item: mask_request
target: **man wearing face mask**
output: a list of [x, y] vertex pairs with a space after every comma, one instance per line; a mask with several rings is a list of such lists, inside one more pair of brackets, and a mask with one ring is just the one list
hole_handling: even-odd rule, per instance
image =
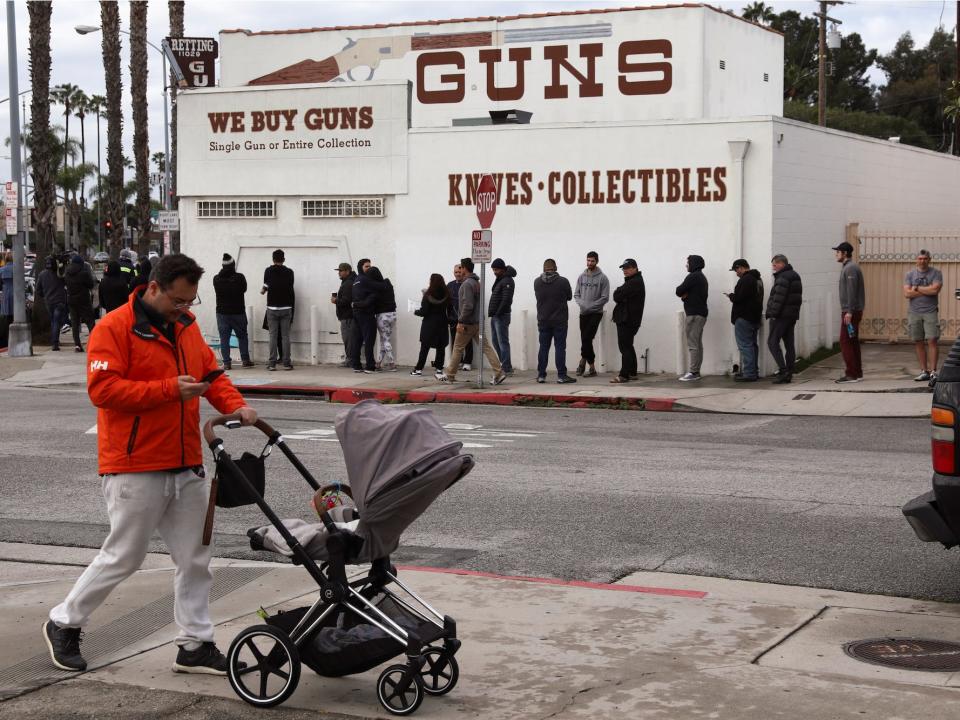
[[174, 672], [226, 675], [227, 660], [214, 644], [214, 628], [208, 608], [213, 577], [209, 568], [212, 548], [201, 543], [209, 492], [203, 466], [199, 411], [201, 394], [222, 414], [238, 413], [244, 426], [255, 424], [257, 416], [224, 374], [208, 377], [217, 370], [217, 362], [189, 309], [200, 302], [197, 292], [203, 270], [187, 255], [165, 255], [153, 270], [147, 286], [132, 293], [126, 305], [108, 314], [92, 331], [88, 347], [88, 395], [98, 410], [98, 461], [111, 529], [100, 551], [61, 604], [52, 609], [41, 631], [54, 665], [62, 670], [83, 671], [87, 665], [80, 652], [80, 630], [113, 589], [140, 567], [155, 531], [161, 536], [177, 569], [174, 578], [174, 616], [179, 629]]

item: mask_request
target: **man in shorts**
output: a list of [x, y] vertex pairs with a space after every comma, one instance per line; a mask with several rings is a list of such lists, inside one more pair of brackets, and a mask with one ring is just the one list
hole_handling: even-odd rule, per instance
[[943, 284], [942, 274], [939, 270], [930, 266], [931, 256], [928, 250], [920, 249], [916, 260], [917, 268], [906, 273], [904, 284], [904, 296], [909, 299], [908, 318], [910, 337], [914, 341], [921, 372], [914, 380], [918, 381], [928, 381], [936, 378], [938, 358], [939, 324], [938, 307], [938, 296]]

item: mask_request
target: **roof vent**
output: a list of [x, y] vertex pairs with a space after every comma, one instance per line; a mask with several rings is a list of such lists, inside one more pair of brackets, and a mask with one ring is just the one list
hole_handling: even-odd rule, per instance
[[489, 113], [493, 125], [506, 124], [529, 124], [532, 116], [531, 112], [513, 109], [508, 110], [491, 110]]

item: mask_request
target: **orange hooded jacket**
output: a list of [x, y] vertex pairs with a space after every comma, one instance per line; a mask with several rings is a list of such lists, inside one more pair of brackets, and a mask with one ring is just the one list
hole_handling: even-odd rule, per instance
[[[99, 474], [145, 472], [203, 465], [199, 418], [199, 397], [181, 401], [177, 376], [191, 375], [198, 380], [218, 367], [214, 354], [205, 342], [193, 315], [185, 312], [175, 324], [175, 346], [153, 326], [137, 301], [143, 291], [131, 293], [128, 303], [113, 311], [95, 325], [88, 344], [88, 394], [97, 409]], [[204, 396], [220, 413], [231, 413], [245, 405], [244, 399], [224, 374], [213, 381]]]

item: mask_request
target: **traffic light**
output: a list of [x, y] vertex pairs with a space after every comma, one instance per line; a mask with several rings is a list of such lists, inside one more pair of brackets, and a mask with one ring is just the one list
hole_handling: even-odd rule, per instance
[[109, 234], [112, 232], [113, 224], [111, 220], [108, 219], [103, 222], [103, 226], [105, 233]]

